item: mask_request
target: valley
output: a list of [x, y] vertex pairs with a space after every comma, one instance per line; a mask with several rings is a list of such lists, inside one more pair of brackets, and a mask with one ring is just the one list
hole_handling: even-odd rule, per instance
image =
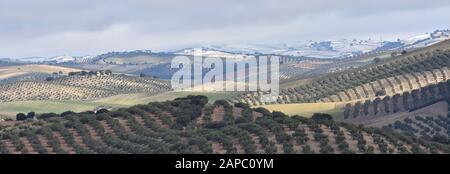
[[[168, 52], [155, 52], [144, 50], [105, 53], [95, 56], [62, 56], [34, 59], [1, 59], [0, 70], [0, 153], [26, 154], [45, 153], [69, 154], [78, 153], [149, 153], [179, 153], [242, 154], [246, 153], [281, 154], [297, 153], [308, 154], [350, 154], [385, 153], [389, 154], [408, 153], [450, 153], [449, 107], [450, 95], [450, 40], [446, 40], [448, 30], [437, 30], [429, 35], [387, 43], [370, 40], [348, 40], [316, 42], [289, 47], [281, 45], [270, 49], [262, 45], [245, 46], [211, 46], [203, 48], [207, 56], [237, 61], [243, 56], [279, 56], [279, 65], [280, 94], [275, 102], [263, 102], [259, 98], [267, 92], [206, 91], [196, 90], [206, 86], [194, 86], [193, 90], [173, 90], [170, 79], [179, 68], [170, 68], [172, 59], [176, 56], [186, 56], [193, 59], [193, 49]], [[246, 73], [245, 67], [222, 74], [232, 73], [247, 78], [256, 74]], [[201, 72], [203, 76], [212, 69], [203, 67]]]
[[[320, 116], [316, 116], [309, 119], [297, 116], [289, 117], [279, 112], [272, 112], [262, 109], [254, 109], [244, 106], [233, 106], [222, 100], [209, 105], [207, 98], [203, 96], [190, 96], [166, 102], [155, 102], [110, 112], [105, 111], [94, 113], [67, 113], [59, 115], [38, 115], [39, 121], [30, 121], [22, 122], [0, 129], [0, 152], [16, 154], [40, 154], [107, 153], [121, 154], [126, 153], [180, 153], [187, 154], [196, 153], [227, 154], [258, 153], [279, 154], [302, 153], [308, 154], [319, 153], [323, 154], [336, 153], [448, 153], [448, 147], [441, 144], [374, 128], [364, 128], [343, 123], [339, 123]], [[215, 119], [220, 115], [221, 119]]]

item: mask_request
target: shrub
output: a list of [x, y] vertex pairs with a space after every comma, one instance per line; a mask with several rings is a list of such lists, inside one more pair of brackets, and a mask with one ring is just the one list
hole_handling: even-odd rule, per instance
[[18, 113], [16, 116], [16, 120], [18, 121], [22, 121], [27, 119], [27, 116], [23, 113]]
[[29, 112], [27, 115], [27, 119], [34, 119], [36, 114], [34, 113], [36, 112]]
[[313, 120], [318, 123], [322, 123], [324, 122], [331, 121], [333, 119], [331, 115], [322, 113], [316, 113], [310, 118]]
[[236, 107], [245, 108], [249, 108], [250, 106], [248, 104], [244, 103], [235, 103], [234, 106]]
[[103, 108], [99, 110], [94, 114], [98, 115], [99, 114], [107, 113], [110, 111], [104, 108]]
[[63, 117], [74, 114], [76, 113], [72, 111], [66, 111], [62, 113], [61, 112], [60, 116]]
[[46, 119], [55, 117], [59, 117], [60, 115], [59, 114], [51, 113], [45, 113], [38, 115], [38, 118], [41, 119]]

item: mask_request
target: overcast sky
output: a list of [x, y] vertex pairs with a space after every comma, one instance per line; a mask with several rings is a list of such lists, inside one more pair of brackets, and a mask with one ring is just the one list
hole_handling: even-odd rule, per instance
[[195, 0], [107, 0], [103, 1], [85, 0], [0, 0], [0, 57], [15, 57], [98, 54], [110, 51], [116, 51], [146, 49], [157, 51], [169, 50], [204, 45], [228, 43], [278, 43], [311, 40], [321, 40], [345, 38], [370, 38], [377, 39], [381, 36], [385, 39], [393, 39], [399, 37], [405, 37], [432, 31], [436, 29], [450, 29], [450, 0], [444, 0], [313, 0]]

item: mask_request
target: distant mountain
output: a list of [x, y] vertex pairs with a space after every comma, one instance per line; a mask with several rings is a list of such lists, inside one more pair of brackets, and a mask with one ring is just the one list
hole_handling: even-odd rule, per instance
[[158, 56], [164, 56], [170, 53], [154, 53], [149, 50], [136, 50], [134, 51], [114, 52], [110, 52], [98, 55], [76, 56], [65, 55], [52, 57], [31, 57], [16, 59], [14, 60], [19, 60], [24, 62], [43, 63], [106, 63], [127, 62], [121, 59], [132, 59], [138, 57], [141, 59], [150, 58], [154, 58]]
[[[308, 57], [323, 58], [338, 58], [354, 56], [374, 51], [383, 51], [409, 49], [413, 49], [427, 46], [446, 40], [450, 38], [450, 30], [437, 30], [433, 32], [404, 39], [399, 39], [396, 41], [386, 41], [367, 39], [369, 40], [350, 39], [346, 39], [322, 41], [295, 42], [291, 43], [275, 44], [234, 44], [214, 45], [203, 47], [203, 50], [206, 50], [206, 55], [225, 56], [236, 54], [271, 54]], [[185, 50], [178, 51], [177, 54], [186, 54], [190, 55], [193, 53], [192, 49], [183, 49]]]
[[250, 53], [246, 53], [242, 54], [236, 51], [225, 51], [225, 49], [217, 49], [210, 47], [203, 47], [201, 48], [186, 48], [178, 51], [172, 52], [176, 55], [183, 55], [194, 56], [197, 49], [200, 50], [201, 50], [201, 54], [206, 57], [229, 58], [232, 58], [238, 56], [246, 54], [255, 54], [258, 52]]
[[91, 55], [85, 56], [77, 56], [61, 55], [63, 56], [47, 57], [29, 57], [14, 59], [12, 59], [10, 60], [17, 61], [28, 63], [58, 63], [71, 62], [82, 63], [86, 60], [88, 60], [93, 58], [96, 56], [89, 56]]
[[[385, 41], [369, 39], [365, 40], [355, 39], [342, 39], [336, 40], [314, 41], [271, 44], [232, 44], [212, 45], [201, 47], [204, 56], [213, 57], [222, 57], [229, 58], [238, 55], [248, 55], [269, 54], [317, 58], [340, 58], [356, 56], [366, 53], [373, 52], [396, 50], [412, 49], [424, 47], [449, 39], [450, 39], [450, 30], [436, 30], [436, 31], [419, 35], [404, 39], [399, 39], [395, 41]], [[149, 50], [142, 50], [118, 52], [110, 52], [95, 56], [70, 56], [66, 55], [47, 58], [45, 57], [31, 57], [16, 59], [21, 61], [28, 62], [77, 63], [121, 63], [148, 62], [141, 60], [144, 58], [157, 58], [157, 61], [161, 61], [161, 58], [173, 57], [175, 55], [194, 55], [195, 48], [186, 48], [177, 51], [167, 52], [153, 52]], [[123, 59], [137, 58], [138, 56], [139, 61], [134, 60], [130, 61]]]
[[415, 48], [428, 46], [446, 40], [450, 38], [450, 30], [437, 30], [431, 33], [427, 33], [423, 35], [419, 35], [414, 37], [409, 38], [403, 41], [403, 44], [404, 42], [406, 48]]
[[136, 64], [157, 64], [170, 62], [171, 59], [174, 55], [171, 53], [159, 52], [161, 53], [156, 53], [149, 50], [134, 50], [136, 51], [116, 52], [111, 52], [104, 54], [99, 55], [92, 58], [90, 62], [92, 63], [107, 64], [129, 64], [127, 65]]
[[[0, 132], [0, 154], [153, 154], [356, 154], [420, 154], [449, 154], [448, 145], [409, 134], [400, 134], [388, 129], [372, 128], [333, 121], [330, 115], [324, 114], [315, 114], [310, 118], [298, 116], [288, 116], [281, 112], [268, 110], [263, 108], [251, 108], [244, 104], [240, 103], [233, 106], [221, 99], [210, 105], [206, 96], [190, 96], [169, 101], [149, 103], [110, 111], [103, 109], [96, 111], [77, 113], [68, 111], [61, 114], [49, 113], [36, 114], [35, 121], [24, 116], [28, 120], [14, 122], [10, 125], [5, 125]], [[430, 129], [428, 125], [420, 127]], [[427, 120], [430, 124], [435, 121]]]
[[26, 58], [14, 59], [13, 60], [25, 62], [43, 62], [47, 60], [47, 58], [43, 57], [24, 57]]
[[64, 56], [59, 56], [48, 58], [47, 61], [50, 62], [60, 63], [67, 62], [73, 62], [82, 63], [92, 59], [96, 57], [97, 56], [89, 56], [91, 55], [85, 56], [74, 56], [62, 55]]

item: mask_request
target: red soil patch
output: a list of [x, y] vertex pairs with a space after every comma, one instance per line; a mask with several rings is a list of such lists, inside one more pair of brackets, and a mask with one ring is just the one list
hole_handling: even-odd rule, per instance
[[264, 154], [265, 152], [265, 150], [260, 142], [260, 140], [259, 136], [255, 135], [257, 134], [249, 133], [250, 137], [251, 135], [252, 140], [254, 143], [256, 147], [256, 153], [259, 154]]
[[366, 149], [368, 146], [372, 146], [374, 149], [374, 153], [379, 154], [382, 152], [379, 149], [379, 148], [378, 144], [375, 144], [374, 140], [372, 136], [372, 135], [367, 134], [366, 132], [362, 132], [363, 137], [366, 142]]
[[253, 111], [252, 114], [253, 118], [253, 122], [254, 121], [258, 118], [263, 116], [261, 113]]
[[323, 125], [321, 125], [321, 129], [323, 130], [323, 134], [327, 135], [329, 141], [329, 145], [334, 149], [334, 153], [341, 153], [340, 149], [339, 149], [337, 144], [336, 141], [336, 136], [332, 130], [328, 127]]
[[357, 152], [359, 151], [358, 147], [357, 143], [358, 144], [356, 140], [353, 140], [353, 139], [350, 132], [346, 129], [342, 127], [339, 129], [342, 130], [344, 133], [345, 140], [348, 144], [349, 146], [349, 150], [354, 151], [352, 152]]
[[134, 117], [135, 119], [140, 125], [145, 127], [145, 123], [144, 119], [140, 116], [136, 116]]
[[87, 145], [83, 142], [82, 138], [78, 133], [78, 132], [71, 128], [68, 129], [68, 130], [72, 135], [74, 139], [74, 140], [76, 143], [77, 144], [82, 148], [87, 149], [89, 149]]
[[16, 146], [8, 139], [6, 140], [1, 140], [5, 145], [8, 152], [12, 154], [21, 154], [21, 151], [17, 150]]
[[108, 133], [115, 137], [117, 137], [114, 131], [110, 125], [105, 121], [100, 121], [100, 123], [104, 129], [106, 134], [107, 133]]
[[154, 120], [157, 124], [158, 125], [162, 127], [162, 128], [166, 128], [166, 129], [170, 128], [170, 126], [163, 123], [163, 122], [160, 118], [155, 115], [151, 113], [147, 113], [148, 116]]
[[53, 132], [54, 137], [60, 142], [61, 148], [62, 149], [70, 154], [75, 154], [75, 152], [74, 148], [70, 147], [65, 141], [61, 134], [58, 132]]
[[[300, 144], [295, 140], [292, 141], [294, 153], [300, 153], [302, 152], [302, 148]], [[283, 125], [283, 130], [284, 128], [285, 133], [292, 137], [292, 136], [295, 132], [295, 131], [290, 129], [290, 128], [285, 125]]]
[[0, 121], [0, 126], [13, 126], [17, 124], [18, 123], [20, 123], [20, 121]]
[[311, 129], [307, 126], [304, 126], [305, 133], [309, 139], [309, 141], [305, 143], [307, 144], [312, 148], [310, 149], [316, 153], [320, 153], [320, 148], [321, 150], [319, 142], [315, 141], [314, 138], [314, 132], [310, 130]]
[[25, 149], [27, 150], [29, 154], [38, 154], [38, 152], [32, 147], [31, 143], [28, 139], [24, 137], [21, 137], [19, 138], [21, 142], [25, 145]]
[[92, 138], [92, 139], [97, 140], [102, 142], [102, 139], [94, 128], [90, 125], [85, 125], [89, 133]]
[[235, 147], [237, 151], [236, 153], [239, 154], [244, 154], [245, 152], [244, 148], [242, 146], [239, 142], [237, 138], [232, 138], [232, 142], [234, 147]]
[[212, 121], [215, 122], [223, 121], [225, 113], [224, 112], [224, 107], [222, 106], [216, 106], [213, 110], [212, 117]]
[[163, 116], [168, 117], [169, 117], [169, 119], [173, 122], [177, 121], [176, 120], [172, 113], [165, 111], [163, 112]]
[[204, 121], [205, 115], [204, 110], [203, 110], [201, 115], [197, 118], [196, 119], [196, 123], [200, 125], [204, 123], [205, 119]]
[[45, 149], [46, 149], [49, 154], [53, 154], [56, 152], [54, 152], [52, 147], [49, 143], [48, 139], [45, 136], [41, 135], [37, 135], [37, 136], [39, 140], [42, 144]]
[[275, 134], [274, 134], [268, 129], [264, 128], [266, 132], [268, 140], [275, 143], [275, 146], [277, 151], [276, 153], [280, 154], [284, 154], [284, 149], [283, 144], [280, 144], [277, 142]]
[[131, 128], [128, 126], [128, 121], [124, 119], [121, 118], [117, 118], [117, 119], [119, 123], [124, 129], [126, 132], [132, 132]]
[[233, 107], [233, 111], [232, 111], [234, 119], [235, 118], [243, 117], [242, 116], [242, 110], [244, 109], [237, 107]]
[[227, 151], [225, 149], [221, 143], [214, 142], [210, 143], [212, 144], [212, 148], [214, 152], [214, 153], [219, 154], [226, 154]]

